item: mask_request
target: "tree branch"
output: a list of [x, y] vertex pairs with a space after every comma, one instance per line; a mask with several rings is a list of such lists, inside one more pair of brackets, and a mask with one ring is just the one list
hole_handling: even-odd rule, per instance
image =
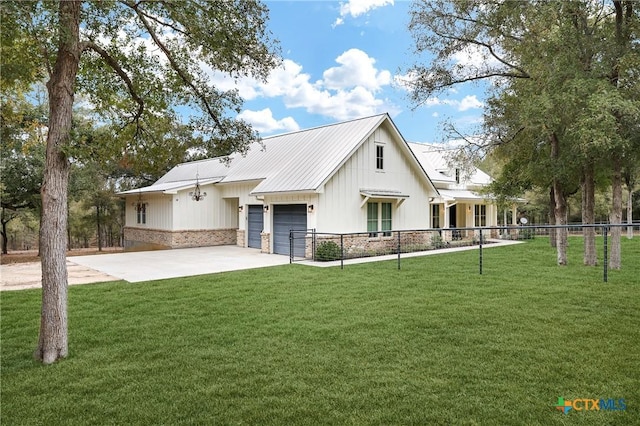
[[123, 81], [125, 83], [130, 94], [134, 100], [138, 105], [138, 109], [134, 117], [134, 121], [138, 122], [144, 110], [144, 101], [137, 92], [130, 78], [117, 61], [116, 59], [111, 56], [108, 52], [92, 41], [85, 41], [80, 44], [80, 51], [83, 51], [87, 49], [91, 49], [100, 55], [105, 61], [118, 75]]
[[185, 84], [190, 88], [200, 101], [206, 110], [211, 119], [213, 120], [220, 131], [227, 137], [227, 132], [218, 118], [209, 102], [206, 98], [205, 94], [200, 91], [193, 82], [191, 77], [181, 68], [169, 50], [159, 38], [154, 29], [146, 18], [145, 13], [139, 9], [139, 4], [125, 3], [128, 7], [135, 11], [145, 28], [155, 43], [163, 52], [170, 64], [172, 68], [178, 75], [183, 82]]
[[488, 44], [488, 43], [477, 40], [443, 34], [433, 31], [438, 36], [450, 40], [462, 42], [468, 44], [479, 46], [486, 48], [493, 57], [501, 63], [508, 67], [516, 70], [521, 73], [521, 78], [530, 78], [529, 74], [525, 70], [518, 66], [510, 63], [501, 57], [497, 55], [491, 45]]

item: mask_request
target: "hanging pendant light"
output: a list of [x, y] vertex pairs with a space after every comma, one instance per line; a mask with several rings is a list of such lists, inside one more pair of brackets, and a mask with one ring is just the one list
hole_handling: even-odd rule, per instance
[[200, 186], [199, 183], [199, 176], [197, 172], [196, 177], [196, 185], [194, 191], [189, 193], [189, 194], [194, 201], [199, 201], [203, 199], [207, 195], [206, 192], [201, 192]]

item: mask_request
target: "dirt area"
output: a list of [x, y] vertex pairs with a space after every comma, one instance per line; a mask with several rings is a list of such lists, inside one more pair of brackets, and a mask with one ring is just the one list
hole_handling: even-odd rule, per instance
[[[35, 262], [40, 262], [37, 250], [25, 250], [23, 251], [9, 251], [7, 255], [4, 254], [0, 255], [0, 264], [4, 265], [9, 264]], [[124, 250], [120, 247], [111, 247], [105, 248], [101, 251], [94, 247], [95, 248], [74, 249], [67, 252], [67, 257], [72, 256], [92, 255], [101, 254], [118, 253]]]
[[[0, 290], [4, 291], [9, 290], [18, 290], [34, 288], [41, 288], [42, 276], [40, 259], [37, 255], [37, 251], [13, 251], [6, 255], [1, 255], [0, 278]], [[68, 279], [69, 285], [84, 284], [118, 280], [118, 278], [113, 277], [92, 269], [67, 261]], [[122, 252], [122, 248], [105, 248], [101, 253], [95, 248], [81, 249], [68, 251], [66, 256], [77, 256], [116, 253]]]

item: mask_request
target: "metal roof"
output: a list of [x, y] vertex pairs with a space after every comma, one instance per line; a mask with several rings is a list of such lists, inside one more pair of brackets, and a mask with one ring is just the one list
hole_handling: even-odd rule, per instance
[[476, 201], [491, 199], [494, 197], [487, 195], [482, 195], [472, 191], [466, 190], [458, 190], [454, 189], [450, 190], [446, 190], [440, 189], [439, 192], [445, 201], [463, 201], [467, 200]]
[[157, 182], [150, 186], [119, 192], [120, 195], [125, 195], [149, 193], [161, 192], [167, 194], [176, 193], [180, 190], [195, 187], [196, 183], [203, 185], [220, 182], [221, 178], [214, 178], [210, 179], [194, 179], [175, 182], [171, 182], [159, 183]]
[[190, 162], [179, 164], [174, 167], [167, 173], [154, 183], [154, 185], [165, 183], [195, 180], [197, 176], [201, 181], [209, 179], [220, 179], [227, 175], [229, 171], [231, 162], [233, 162], [233, 156]]
[[255, 187], [251, 194], [275, 193], [273, 192], [315, 191], [337, 170], [342, 163], [375, 129], [388, 116], [384, 114], [295, 132], [263, 139], [262, 146], [255, 144], [246, 156], [235, 159], [231, 170], [222, 183], [261, 179], [261, 183]]
[[[387, 113], [265, 138], [260, 142], [251, 144], [246, 154], [185, 163], [176, 166], [151, 186], [121, 193], [126, 194], [166, 191], [162, 185], [177, 183], [195, 185], [196, 175], [202, 185], [205, 181], [223, 184], [247, 181], [260, 181], [250, 194], [255, 195], [282, 192], [312, 192], [318, 190], [350, 157], [379, 126], [386, 121], [404, 144], [404, 140]], [[420, 167], [419, 156], [416, 160], [416, 167]], [[424, 175], [425, 179], [429, 181], [429, 175]], [[407, 148], [407, 153], [411, 155], [411, 150]]]
[[[455, 174], [450, 175], [446, 174], [450, 169], [445, 153], [451, 150], [436, 145], [423, 143], [407, 143], [412, 150], [430, 178], [435, 181], [451, 183], [455, 183]], [[476, 167], [466, 183], [474, 185], [487, 185], [491, 183], [493, 179], [487, 174]]]

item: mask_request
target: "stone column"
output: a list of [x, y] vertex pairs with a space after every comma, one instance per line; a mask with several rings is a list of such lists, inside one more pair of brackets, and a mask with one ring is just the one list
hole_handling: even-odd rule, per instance
[[237, 246], [242, 247], [246, 247], [245, 242], [245, 230], [243, 229], [237, 229], [236, 232], [236, 242]]
[[261, 233], [261, 252], [264, 253], [271, 253], [270, 248], [270, 233], [263, 233], [265, 232]]

